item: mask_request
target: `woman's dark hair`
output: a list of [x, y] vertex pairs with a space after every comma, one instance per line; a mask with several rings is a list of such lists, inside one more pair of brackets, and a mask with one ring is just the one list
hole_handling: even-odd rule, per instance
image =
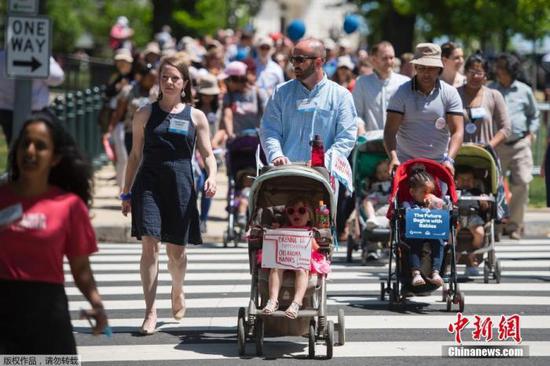
[[435, 182], [433, 176], [426, 171], [426, 166], [419, 164], [412, 166], [411, 168], [408, 180], [409, 188], [416, 188], [424, 186], [428, 183], [432, 183], [435, 187]]
[[135, 74], [138, 75], [145, 76], [155, 71], [155, 68], [153, 64], [144, 62], [144, 61], [139, 60], [141, 61], [136, 62], [135, 65]]
[[503, 65], [507, 73], [511, 76], [512, 80], [517, 80], [520, 75], [521, 71], [520, 66], [521, 66], [520, 61], [518, 57], [509, 53], [502, 53], [497, 57], [496, 62], [503, 61], [504, 65]]
[[479, 53], [475, 53], [468, 57], [466, 61], [464, 66], [464, 70], [467, 71], [475, 64], [481, 64], [481, 65], [483, 69], [486, 73], [489, 71], [488, 64], [487, 60]]
[[448, 58], [450, 58], [451, 55], [455, 49], [462, 48], [453, 42], [445, 42], [441, 47], [441, 57]]
[[[217, 112], [219, 108], [219, 100], [218, 96], [214, 96], [214, 97], [210, 103], [210, 108], [213, 112]], [[199, 92], [198, 94], [197, 92], [197, 100], [195, 104], [195, 107], [200, 110], [205, 106], [201, 97], [203, 95]]]
[[[159, 77], [161, 76], [163, 68], [168, 65], [175, 67], [180, 72], [182, 76], [184, 81], [187, 81], [183, 91], [184, 91], [185, 95], [181, 97], [181, 102], [193, 105], [192, 92], [192, 82], [190, 77], [186, 59], [177, 55], [173, 56], [168, 56], [162, 59], [159, 68]], [[159, 94], [158, 98], [159, 102], [162, 98], [162, 90]]]
[[80, 197], [85, 204], [90, 207], [92, 203], [93, 177], [93, 172], [92, 167], [87, 158], [81, 153], [72, 136], [68, 134], [61, 124], [58, 123], [53, 116], [45, 113], [35, 113], [25, 122], [10, 151], [8, 159], [9, 163], [9, 181], [16, 182], [19, 177], [19, 169], [17, 165], [17, 150], [23, 138], [25, 130], [31, 123], [44, 123], [48, 128], [52, 138], [54, 149], [54, 154], [60, 159], [58, 163], [51, 168], [48, 179], [48, 183], [64, 190], [64, 191], [73, 193]]

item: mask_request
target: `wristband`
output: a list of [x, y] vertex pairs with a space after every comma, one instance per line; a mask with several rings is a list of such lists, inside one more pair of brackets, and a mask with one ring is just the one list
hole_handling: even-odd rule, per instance
[[130, 200], [132, 195], [131, 192], [127, 192], [129, 193], [121, 193], [119, 197], [121, 201], [126, 201]]
[[455, 164], [455, 160], [446, 154], [445, 153], [443, 161], [445, 162], [445, 161], [449, 162], [453, 165]]

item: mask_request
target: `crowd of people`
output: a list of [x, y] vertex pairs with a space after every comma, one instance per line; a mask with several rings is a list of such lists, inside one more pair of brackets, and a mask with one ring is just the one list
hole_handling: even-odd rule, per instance
[[[257, 130], [268, 163], [276, 166], [311, 160], [310, 141], [317, 135], [325, 147], [325, 164], [329, 167], [332, 159], [348, 158], [359, 136], [374, 130], [383, 130], [388, 160], [378, 165], [376, 190], [365, 201], [371, 227], [379, 224], [372, 217], [388, 193], [388, 179], [393, 168], [412, 158], [426, 158], [440, 163], [455, 175], [455, 157], [463, 142], [475, 142], [493, 150], [500, 161], [502, 175], [508, 176], [511, 195], [508, 216], [504, 210], [500, 218], [511, 238], [521, 239], [533, 164], [531, 146], [540, 125], [537, 104], [530, 87], [518, 80], [520, 68], [519, 58], [507, 53], [497, 56], [493, 69], [481, 53], [470, 54], [465, 61], [463, 50], [456, 44], [418, 43], [414, 53], [396, 57], [392, 44], [383, 40], [367, 50], [354, 50], [347, 42], [306, 38], [295, 44], [279, 32], [261, 37], [245, 31], [220, 30], [215, 37], [174, 39], [167, 26], [141, 51], [133, 46], [127, 19], [119, 19], [111, 34], [116, 70], [106, 90], [107, 108], [111, 111], [102, 128], [115, 147], [117, 177], [123, 214], [132, 213], [132, 235], [142, 241], [140, 269], [146, 306], [141, 332], [148, 335], [156, 330], [157, 316], [155, 301], [158, 280], [160, 243], [166, 243], [172, 285], [171, 298], [173, 318], [182, 320], [186, 310], [183, 286], [187, 264], [186, 244], [202, 244], [201, 232], [205, 232], [211, 198], [216, 192], [216, 175], [219, 161], [214, 154], [246, 130]], [[48, 116], [35, 116], [26, 123], [12, 146], [8, 184], [0, 188], [0, 210], [14, 206], [18, 214], [0, 226], [0, 237], [8, 244], [0, 256], [0, 288], [18, 302], [0, 302], [4, 313], [23, 312], [12, 320], [27, 318], [27, 307], [37, 289], [52, 296], [52, 305], [62, 309], [47, 317], [29, 317], [29, 328], [32, 322], [59, 332], [58, 354], [75, 352], [64, 296], [61, 257], [67, 255], [76, 283], [93, 307], [86, 315], [97, 319], [95, 332], [102, 332], [108, 324], [87, 257], [97, 249], [89, 219], [72, 223], [76, 217], [88, 217], [91, 189], [90, 172], [73, 143]], [[433, 192], [433, 178], [418, 169], [412, 191], [414, 205], [440, 205], [437, 199], [424, 200]], [[35, 250], [30, 258], [21, 244], [43, 239], [27, 229], [45, 230], [51, 242], [47, 261], [38, 266], [42, 252]], [[270, 301], [264, 312], [276, 311], [280, 272], [271, 273]], [[34, 335], [43, 339], [36, 344], [52, 350], [54, 337], [24, 330], [10, 323], [13, 328], [8, 334]], [[440, 242], [433, 242], [434, 265], [430, 280], [439, 284]], [[293, 318], [298, 314], [303, 294], [298, 292], [286, 315]], [[458, 184], [465, 190], [472, 189], [469, 172], [458, 171]], [[288, 220], [305, 205], [304, 199], [288, 203]], [[412, 285], [424, 282], [416, 269], [418, 257], [412, 256]], [[477, 246], [481, 234], [478, 222], [469, 224]], [[18, 354], [21, 340], [9, 339], [9, 351]], [[46, 228], [44, 219], [51, 217], [59, 224]], [[304, 209], [296, 226], [304, 226], [307, 219]], [[346, 200], [345, 189], [340, 189], [340, 201]], [[62, 236], [67, 243], [53, 242]], [[246, 213], [246, 207], [239, 207], [240, 214]]]

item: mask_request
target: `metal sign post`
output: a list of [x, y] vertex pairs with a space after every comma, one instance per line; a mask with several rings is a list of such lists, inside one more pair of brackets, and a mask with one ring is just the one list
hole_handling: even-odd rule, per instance
[[[32, 111], [32, 80], [39, 78], [48, 78], [50, 69], [49, 63], [51, 52], [51, 23], [49, 17], [39, 16], [15, 15], [10, 13], [7, 20], [5, 41], [6, 73], [8, 77], [16, 78], [15, 87], [15, 95], [13, 119], [13, 137], [17, 136], [24, 121]], [[21, 14], [21, 4], [30, 6], [31, 11], [33, 1], [11, 1], [10, 7], [17, 2], [20, 11], [16, 14]]]

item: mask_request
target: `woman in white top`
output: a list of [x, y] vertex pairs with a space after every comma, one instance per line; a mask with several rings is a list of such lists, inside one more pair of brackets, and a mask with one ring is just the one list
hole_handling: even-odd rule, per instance
[[463, 85], [466, 81], [466, 77], [462, 73], [462, 67], [464, 64], [464, 56], [462, 48], [458, 47], [455, 43], [451, 42], [447, 42], [441, 46], [441, 57], [444, 68], [442, 73], [440, 79], [453, 86], [458, 88]]

